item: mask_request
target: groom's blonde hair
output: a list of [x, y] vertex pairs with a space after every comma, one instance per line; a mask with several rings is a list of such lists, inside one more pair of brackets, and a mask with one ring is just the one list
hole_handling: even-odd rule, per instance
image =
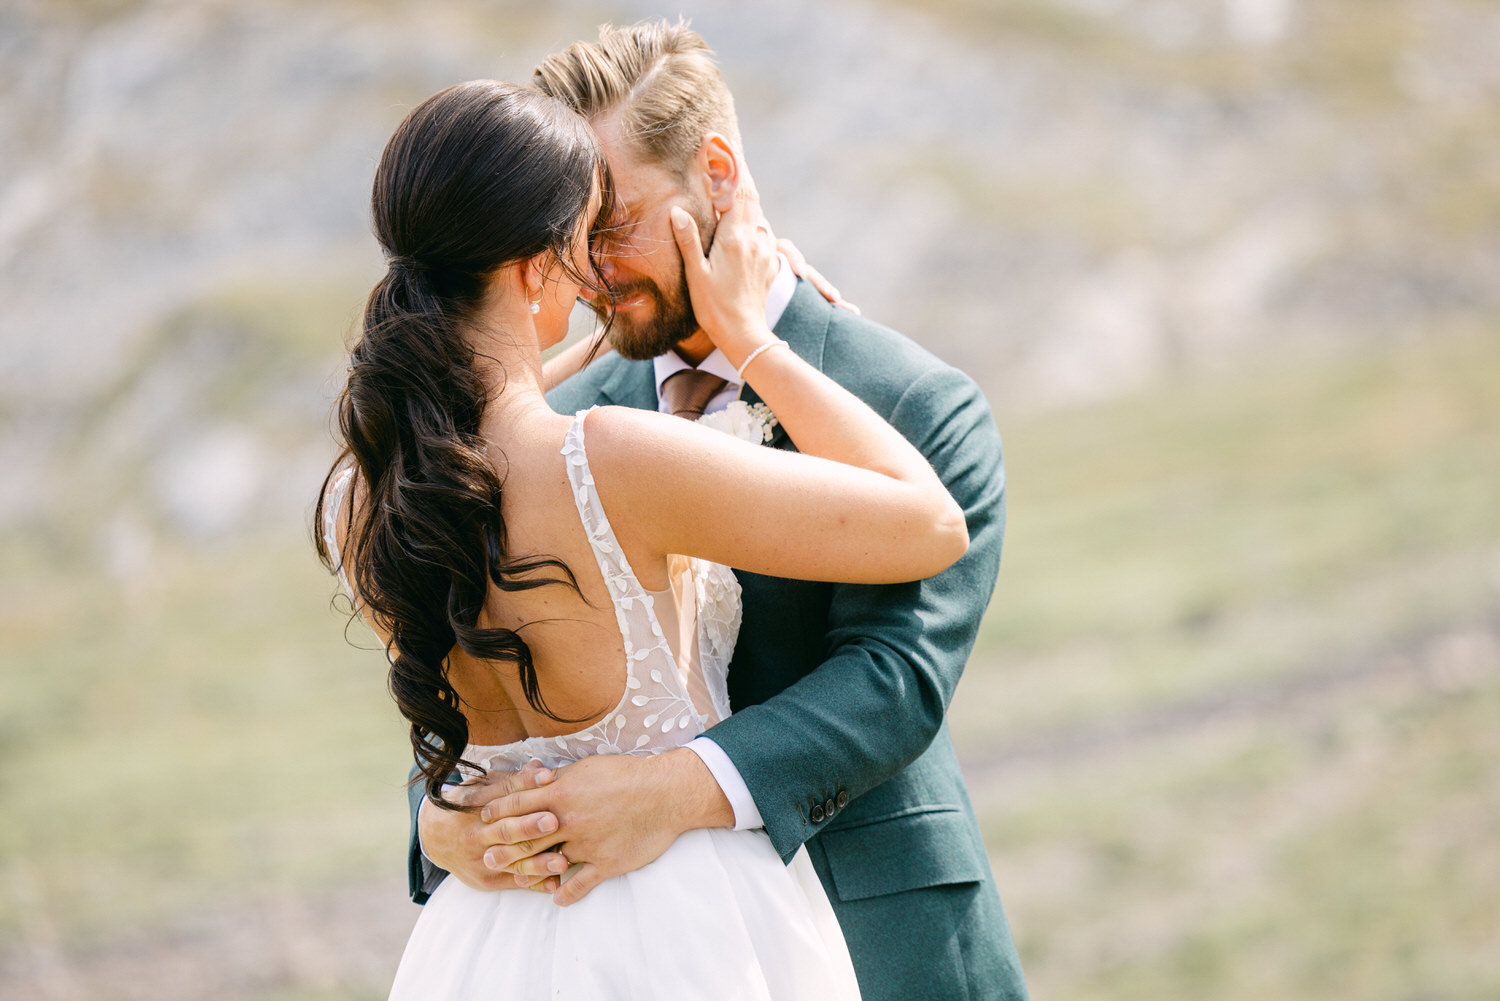
[[720, 132], [739, 147], [740, 141], [733, 100], [705, 41], [682, 20], [673, 24], [661, 19], [625, 27], [600, 26], [598, 42], [578, 42], [542, 60], [534, 72], [534, 82], [540, 90], [563, 101], [589, 121], [617, 113], [621, 132], [639, 153], [682, 179], [708, 132]]

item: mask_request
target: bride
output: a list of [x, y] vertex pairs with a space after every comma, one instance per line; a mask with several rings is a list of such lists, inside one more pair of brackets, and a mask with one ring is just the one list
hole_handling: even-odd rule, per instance
[[[560, 416], [545, 403], [541, 350], [563, 339], [576, 298], [605, 292], [589, 247], [607, 239], [612, 207], [605, 162], [586, 123], [555, 100], [517, 86], [481, 80], [443, 90], [416, 107], [394, 133], [377, 168], [372, 201], [375, 227], [390, 268], [370, 294], [338, 414], [343, 447], [319, 500], [320, 556], [341, 575], [362, 616], [387, 644], [390, 689], [404, 717], [432, 805], [451, 808], [449, 776], [540, 762], [555, 769], [597, 753], [656, 754], [679, 748], [728, 713], [724, 679], [739, 623], [739, 589], [728, 566], [781, 577], [873, 583], [914, 580], [946, 569], [968, 546], [963, 515], [921, 455], [867, 407], [796, 356], [766, 328], [764, 304], [777, 261], [750, 184], [743, 184], [706, 257], [686, 213], [672, 212], [698, 322], [773, 412], [802, 453], [763, 448], [685, 419], [615, 406]], [[429, 899], [410, 939], [391, 993], [396, 999], [858, 998], [854, 974], [829, 902], [803, 850], [785, 867], [763, 831], [705, 827], [678, 838], [655, 863], [606, 881], [568, 908], [533, 890], [478, 891], [450, 878]]]

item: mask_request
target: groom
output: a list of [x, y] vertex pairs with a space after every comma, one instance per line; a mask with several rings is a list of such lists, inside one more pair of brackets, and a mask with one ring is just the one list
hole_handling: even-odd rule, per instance
[[[793, 349], [873, 407], [922, 450], [967, 514], [971, 548], [955, 566], [926, 582], [883, 586], [811, 583], [739, 573], [745, 614], [728, 681], [734, 714], [682, 749], [654, 757], [594, 756], [556, 772], [495, 773], [472, 794], [476, 803], [494, 797], [481, 816], [421, 807], [421, 786], [413, 794], [412, 893], [420, 903], [443, 876], [421, 854], [477, 886], [499, 886], [513, 877], [486, 869], [537, 853], [562, 822], [569, 859], [593, 864], [558, 890], [559, 900], [575, 901], [604, 878], [647, 865], [683, 831], [706, 826], [763, 827], [784, 860], [805, 845], [839, 918], [865, 999], [1025, 999], [1019, 964], [944, 719], [997, 575], [1005, 513], [1000, 441], [988, 408], [974, 383], [902, 336], [831, 305], [783, 264], [768, 303], [768, 321]], [[739, 184], [747, 182], [732, 100], [702, 39], [684, 25], [659, 22], [602, 31], [598, 43], [579, 43], [541, 62], [536, 83], [589, 118], [606, 153], [625, 220], [604, 265], [619, 300], [610, 342], [618, 350], [550, 393], [552, 406], [563, 414], [603, 403], [673, 411], [689, 382], [697, 411], [755, 398], [695, 323], [668, 217], [679, 204], [697, 219], [705, 247]], [[794, 447], [779, 430], [774, 447]]]

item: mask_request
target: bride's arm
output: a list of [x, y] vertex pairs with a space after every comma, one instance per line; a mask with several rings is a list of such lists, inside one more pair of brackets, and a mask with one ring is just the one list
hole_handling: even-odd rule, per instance
[[605, 332], [602, 328], [581, 339], [545, 361], [542, 370], [544, 391], [549, 391], [613, 350], [605, 340]]
[[962, 556], [968, 544], [964, 516], [921, 453], [864, 403], [780, 344], [764, 324], [764, 278], [775, 263], [769, 233], [754, 226], [760, 215], [749, 185], [721, 218], [712, 255], [705, 259], [687, 214], [673, 209], [674, 230], [682, 249], [688, 285], [701, 326], [777, 416], [801, 453], [752, 446], [677, 418], [623, 408], [608, 408], [589, 419], [590, 462], [607, 508], [624, 513], [614, 524], [627, 550], [653, 555], [679, 551], [770, 576], [868, 583], [909, 581], [938, 573]]

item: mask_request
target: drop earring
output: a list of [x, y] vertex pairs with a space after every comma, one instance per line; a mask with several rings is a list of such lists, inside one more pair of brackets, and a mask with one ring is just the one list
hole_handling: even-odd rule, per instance
[[534, 315], [539, 314], [541, 307], [540, 301], [542, 294], [540, 287], [537, 291], [535, 299], [529, 302], [529, 310]]

